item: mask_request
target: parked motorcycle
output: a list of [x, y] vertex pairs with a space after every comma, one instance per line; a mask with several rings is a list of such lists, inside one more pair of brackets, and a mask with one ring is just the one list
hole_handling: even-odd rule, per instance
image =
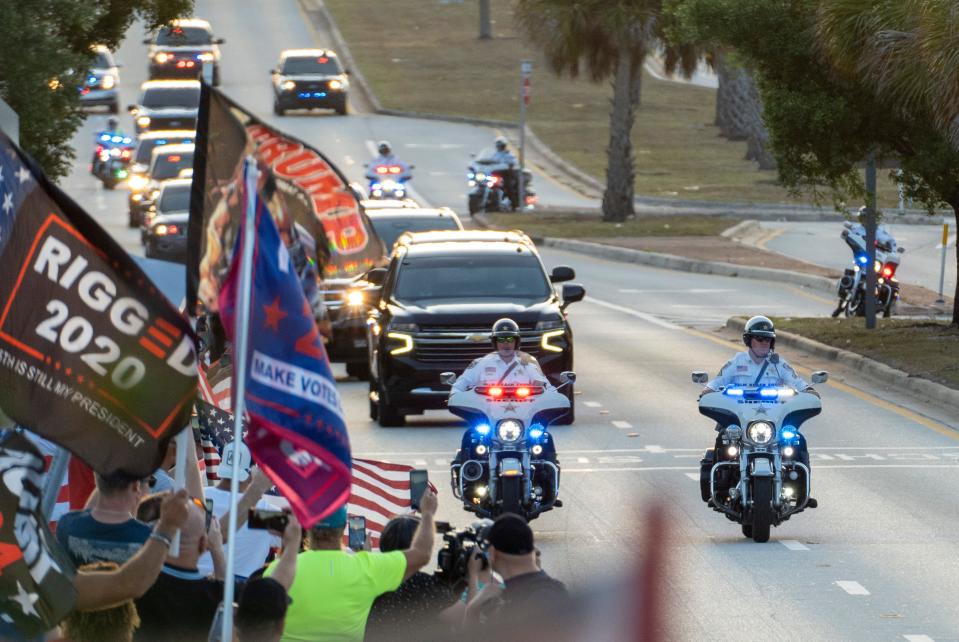
[[[859, 226], [846, 221], [841, 236], [853, 252], [854, 264], [852, 268], [847, 268], [837, 284], [838, 304], [831, 316], [836, 317], [843, 313], [848, 317], [865, 315], [866, 272], [869, 258], [865, 242], [864, 233]], [[901, 260], [900, 254], [906, 250], [896, 245], [895, 240], [890, 237], [883, 240], [877, 239], [875, 257], [873, 268], [877, 274], [876, 300], [877, 310], [886, 318], [890, 317], [900, 294], [900, 287], [895, 275]]]
[[[560, 482], [560, 469], [549, 425], [569, 411], [570, 401], [559, 389], [576, 381], [574, 372], [565, 372], [561, 374], [562, 385], [555, 389], [532, 385], [482, 385], [466, 391], [454, 392], [447, 401], [450, 412], [465, 419], [469, 425], [463, 438], [461, 450], [451, 464], [451, 484], [454, 496], [462, 501], [464, 509], [483, 517], [494, 518], [503, 513], [518, 513], [528, 521], [562, 504], [558, 497]], [[447, 372], [440, 376], [444, 384], [452, 385], [456, 379], [455, 373]]]
[[133, 138], [116, 136], [110, 137], [105, 135], [100, 137], [94, 152], [94, 157], [90, 172], [102, 182], [105, 189], [114, 189], [117, 185], [128, 177], [129, 173], [128, 168], [132, 159], [134, 147]]
[[375, 200], [390, 199], [403, 199], [407, 197], [407, 189], [406, 184], [412, 177], [411, 171], [416, 166], [403, 163], [391, 163], [389, 164], [379, 164], [367, 165], [368, 169], [366, 176], [369, 181], [368, 197]]
[[467, 175], [470, 190], [468, 194], [468, 207], [470, 215], [488, 212], [508, 212], [520, 209], [533, 210], [537, 197], [531, 185], [532, 173], [526, 169], [522, 172], [524, 204], [521, 208], [515, 201], [519, 199], [518, 184], [519, 170], [509, 165], [495, 161], [487, 157], [481, 155], [469, 165]]
[[[768, 542], [771, 527], [779, 525], [806, 508], [810, 497], [810, 472], [807, 459], [800, 459], [801, 424], [822, 411], [821, 401], [816, 395], [783, 387], [757, 386], [730, 386], [716, 392], [706, 392], [699, 401], [699, 413], [717, 422], [716, 430], [721, 433], [722, 449], [707, 451], [701, 467], [701, 495], [710, 507], [741, 525], [743, 535], [757, 542]], [[706, 384], [709, 378], [704, 371], [692, 372], [693, 383]], [[828, 372], [813, 372], [811, 379], [813, 383], [824, 383], [828, 378]]]

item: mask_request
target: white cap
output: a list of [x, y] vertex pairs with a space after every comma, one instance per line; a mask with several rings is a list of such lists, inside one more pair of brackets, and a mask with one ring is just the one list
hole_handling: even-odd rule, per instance
[[240, 442], [237, 449], [237, 442], [230, 442], [224, 446], [221, 461], [218, 467], [217, 472], [218, 477], [222, 479], [232, 479], [233, 461], [235, 451], [239, 453], [239, 471], [238, 482], [244, 482], [249, 478], [252, 461], [250, 450], [244, 443]]

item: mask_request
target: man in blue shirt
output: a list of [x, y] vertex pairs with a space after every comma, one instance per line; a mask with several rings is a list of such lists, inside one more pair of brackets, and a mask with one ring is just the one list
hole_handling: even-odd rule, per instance
[[98, 496], [91, 508], [67, 513], [59, 521], [56, 531], [57, 540], [68, 554], [76, 567], [93, 562], [104, 561], [115, 562], [121, 565], [129, 559], [140, 549], [152, 531], [150, 526], [134, 518], [139, 501], [149, 490], [148, 481], [132, 478], [122, 473], [117, 473], [106, 477], [99, 474], [95, 475]]

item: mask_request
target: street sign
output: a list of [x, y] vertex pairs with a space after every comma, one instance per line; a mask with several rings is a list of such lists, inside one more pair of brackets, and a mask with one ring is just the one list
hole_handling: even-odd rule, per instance
[[523, 76], [529, 76], [532, 72], [532, 61], [526, 60], [521, 61], [521, 72]]

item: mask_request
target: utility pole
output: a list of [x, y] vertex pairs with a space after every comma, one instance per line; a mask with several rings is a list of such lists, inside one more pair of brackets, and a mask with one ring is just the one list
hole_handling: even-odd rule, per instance
[[518, 195], [517, 211], [523, 211], [526, 205], [525, 196], [525, 146], [526, 110], [529, 103], [531, 90], [530, 78], [532, 70], [532, 61], [522, 60], [521, 65], [519, 131], [519, 162]]
[[490, 0], [479, 0], [479, 18], [480, 22], [479, 29], [479, 39], [484, 40], [493, 38], [492, 29]]
[[876, 249], [877, 214], [876, 209], [876, 165], [875, 154], [872, 150], [866, 160], [865, 183], [867, 200], [865, 225], [868, 262], [863, 268], [866, 272], [865, 301], [865, 324], [867, 329], [874, 329], [876, 325], [876, 302], [877, 274], [875, 269]]
[[7, 135], [15, 144], [19, 146], [19, 115], [0, 97], [0, 130], [4, 131]]

